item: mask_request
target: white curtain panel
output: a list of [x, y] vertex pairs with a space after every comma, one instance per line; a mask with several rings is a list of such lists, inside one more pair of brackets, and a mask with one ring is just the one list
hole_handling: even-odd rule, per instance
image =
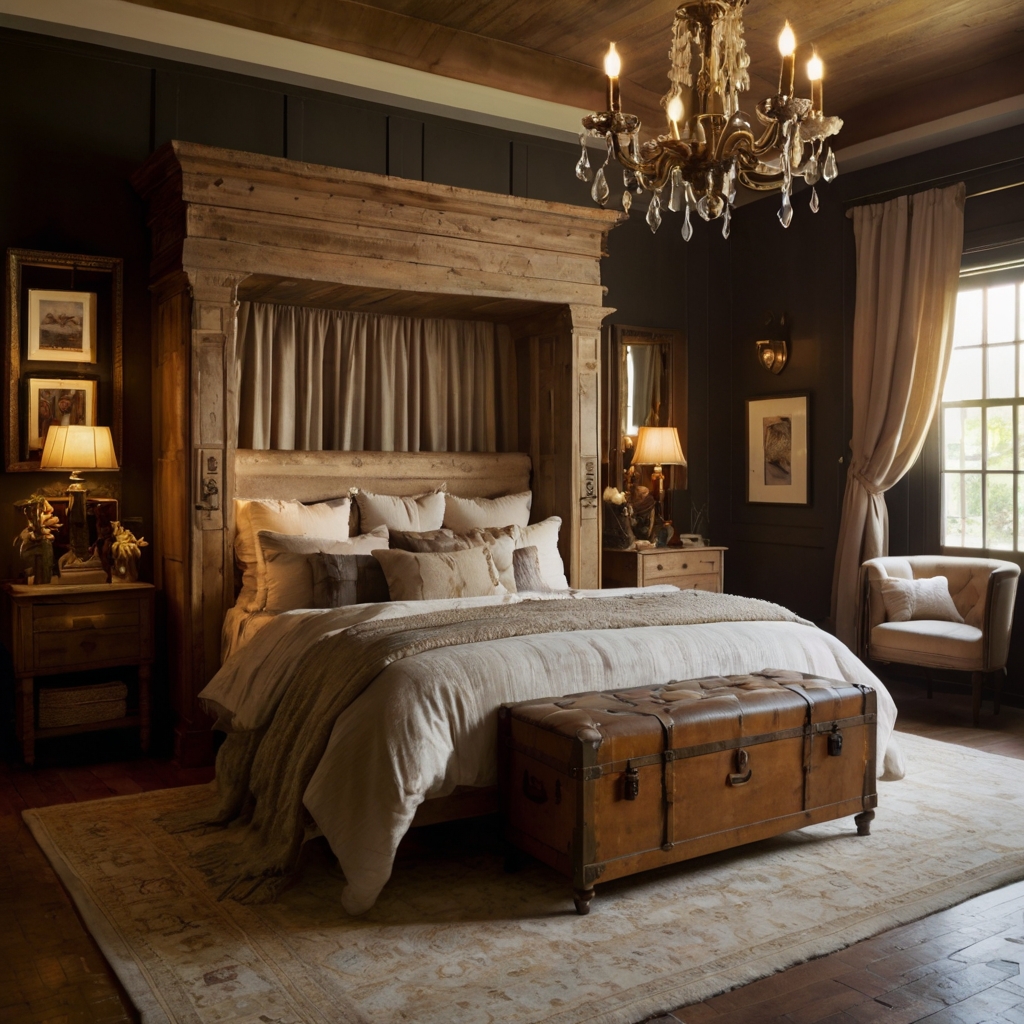
[[853, 209], [857, 256], [857, 278], [853, 346], [853, 436], [833, 579], [832, 614], [838, 637], [857, 653], [859, 645], [859, 568], [863, 561], [888, 554], [888, 517], [883, 493], [898, 482], [918, 458], [942, 392], [951, 347], [963, 238], [964, 183]]
[[240, 303], [238, 323], [239, 428], [238, 447], [260, 449], [412, 451], [513, 451], [518, 449], [516, 358], [508, 327], [487, 322], [417, 318], [260, 303]]

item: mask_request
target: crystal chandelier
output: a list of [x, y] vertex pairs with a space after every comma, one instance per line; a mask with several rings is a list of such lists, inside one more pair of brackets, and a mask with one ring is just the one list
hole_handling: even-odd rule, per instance
[[[799, 98], [794, 93], [796, 39], [788, 21], [778, 39], [782, 63], [778, 92], [756, 104], [759, 131], [739, 108], [739, 94], [749, 88], [749, 58], [745, 49], [741, 11], [748, 0], [695, 0], [677, 7], [673, 25], [668, 90], [662, 101], [667, 117], [667, 133], [641, 143], [639, 117], [621, 111], [619, 80], [621, 62], [613, 42], [605, 59], [608, 110], [584, 117], [577, 177], [592, 182], [591, 197], [603, 207], [610, 195], [610, 163], [613, 156], [624, 168], [623, 208], [628, 214], [634, 195], [650, 192], [646, 221], [653, 232], [661, 225], [663, 200], [669, 211], [685, 210], [681, 234], [687, 242], [692, 235], [691, 211], [707, 221], [723, 218], [722, 235], [727, 238], [738, 185], [759, 191], [781, 190], [782, 200], [778, 218], [788, 228], [793, 216], [791, 197], [794, 178], [800, 175], [812, 188], [810, 208], [818, 211], [817, 181], [832, 181], [838, 173], [834, 153], [825, 140], [841, 131], [843, 121], [822, 113], [823, 64], [815, 52], [806, 65], [812, 98]], [[592, 173], [586, 145], [587, 136], [605, 138], [608, 155], [596, 174]], [[684, 92], [691, 89], [693, 110], [684, 122]]]

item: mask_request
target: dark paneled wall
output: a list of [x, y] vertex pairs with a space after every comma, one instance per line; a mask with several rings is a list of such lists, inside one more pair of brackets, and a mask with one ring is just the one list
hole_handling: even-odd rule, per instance
[[[144, 534], [151, 532], [152, 492], [148, 247], [143, 206], [128, 183], [129, 175], [155, 147], [174, 138], [367, 171], [562, 202], [591, 203], [587, 189], [574, 178], [575, 146], [391, 108], [335, 95], [43, 36], [0, 29], [0, 124], [6, 155], [0, 166], [0, 246], [121, 256], [125, 261], [125, 449], [119, 483], [123, 517], [142, 517]], [[12, 503], [55, 481], [53, 474], [0, 474], [0, 579], [14, 572], [10, 543], [23, 524]], [[642, 294], [646, 279], [634, 271], [629, 245], [619, 246], [611, 264], [625, 263], [630, 290]]]
[[[809, 191], [795, 196], [796, 213], [788, 231], [776, 220], [776, 196], [738, 210], [727, 255], [721, 259], [712, 246], [707, 293], [710, 307], [732, 321], [700, 330], [698, 313], [690, 308], [691, 408], [692, 461], [701, 460], [694, 420], [707, 407], [706, 456], [713, 540], [728, 545], [727, 586], [733, 591], [785, 603], [812, 620], [821, 621], [829, 616], [832, 570], [848, 461], [852, 419], [849, 382], [855, 290], [855, 251], [852, 224], [845, 214], [854, 202], [966, 180], [969, 194], [1018, 181], [1024, 176], [1024, 130], [1022, 126], [840, 177], [830, 186], [819, 188], [822, 209], [814, 216], [807, 207]], [[752, 397], [792, 392], [810, 393], [811, 502], [808, 507], [749, 505], [745, 499], [745, 401]], [[890, 550], [892, 554], [937, 552], [939, 545], [938, 436], [934, 435], [915, 468], [887, 496], [890, 520]], [[967, 248], [1024, 236], [1024, 187], [966, 200], [965, 244]], [[766, 312], [785, 313], [791, 325], [790, 361], [782, 375], [768, 374], [756, 361], [754, 343]], [[1008, 688], [1024, 696], [1024, 612], [1019, 604]], [[699, 380], [696, 366], [704, 358], [707, 379]]]

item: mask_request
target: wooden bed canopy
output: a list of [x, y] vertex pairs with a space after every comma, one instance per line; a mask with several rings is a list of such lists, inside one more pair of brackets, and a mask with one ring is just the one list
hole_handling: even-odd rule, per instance
[[[234, 600], [233, 499], [237, 496], [335, 497], [352, 484], [402, 494], [445, 480], [455, 493], [481, 495], [506, 491], [532, 471], [533, 517], [562, 516], [561, 547], [572, 585], [600, 586], [600, 337], [602, 320], [614, 310], [604, 307], [599, 265], [608, 231], [625, 217], [620, 213], [461, 189], [173, 141], [158, 149], [132, 179], [147, 204], [152, 240], [155, 478], [155, 580], [165, 599], [171, 700], [176, 716], [176, 756], [185, 764], [203, 763], [212, 757], [212, 735], [196, 696], [220, 664], [221, 621]], [[303, 452], [237, 452], [236, 330], [238, 301], [264, 301], [428, 317], [470, 318], [508, 324], [515, 340], [519, 383], [520, 453], [513, 464], [502, 454]], [[318, 476], [340, 484], [328, 496], [315, 481]]]

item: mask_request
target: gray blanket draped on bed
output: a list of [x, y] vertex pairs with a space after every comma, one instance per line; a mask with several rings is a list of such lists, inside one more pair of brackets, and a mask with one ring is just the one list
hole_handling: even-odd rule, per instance
[[[788, 621], [813, 625], [777, 604], [735, 596], [688, 591], [678, 593], [609, 598], [598, 602], [528, 601], [518, 605], [437, 611], [408, 618], [364, 622], [328, 636], [312, 646], [296, 664], [290, 683], [266, 730], [229, 734], [217, 758], [218, 808], [212, 815], [210, 807], [190, 823], [234, 825], [245, 830], [240, 837], [206, 851], [201, 867], [225, 895], [243, 902], [271, 901], [288, 882], [306, 833], [307, 816], [301, 798], [326, 748], [337, 718], [389, 664], [433, 649], [536, 634], [738, 621]], [[552, 681], [552, 695], [559, 694], [557, 679]]]

